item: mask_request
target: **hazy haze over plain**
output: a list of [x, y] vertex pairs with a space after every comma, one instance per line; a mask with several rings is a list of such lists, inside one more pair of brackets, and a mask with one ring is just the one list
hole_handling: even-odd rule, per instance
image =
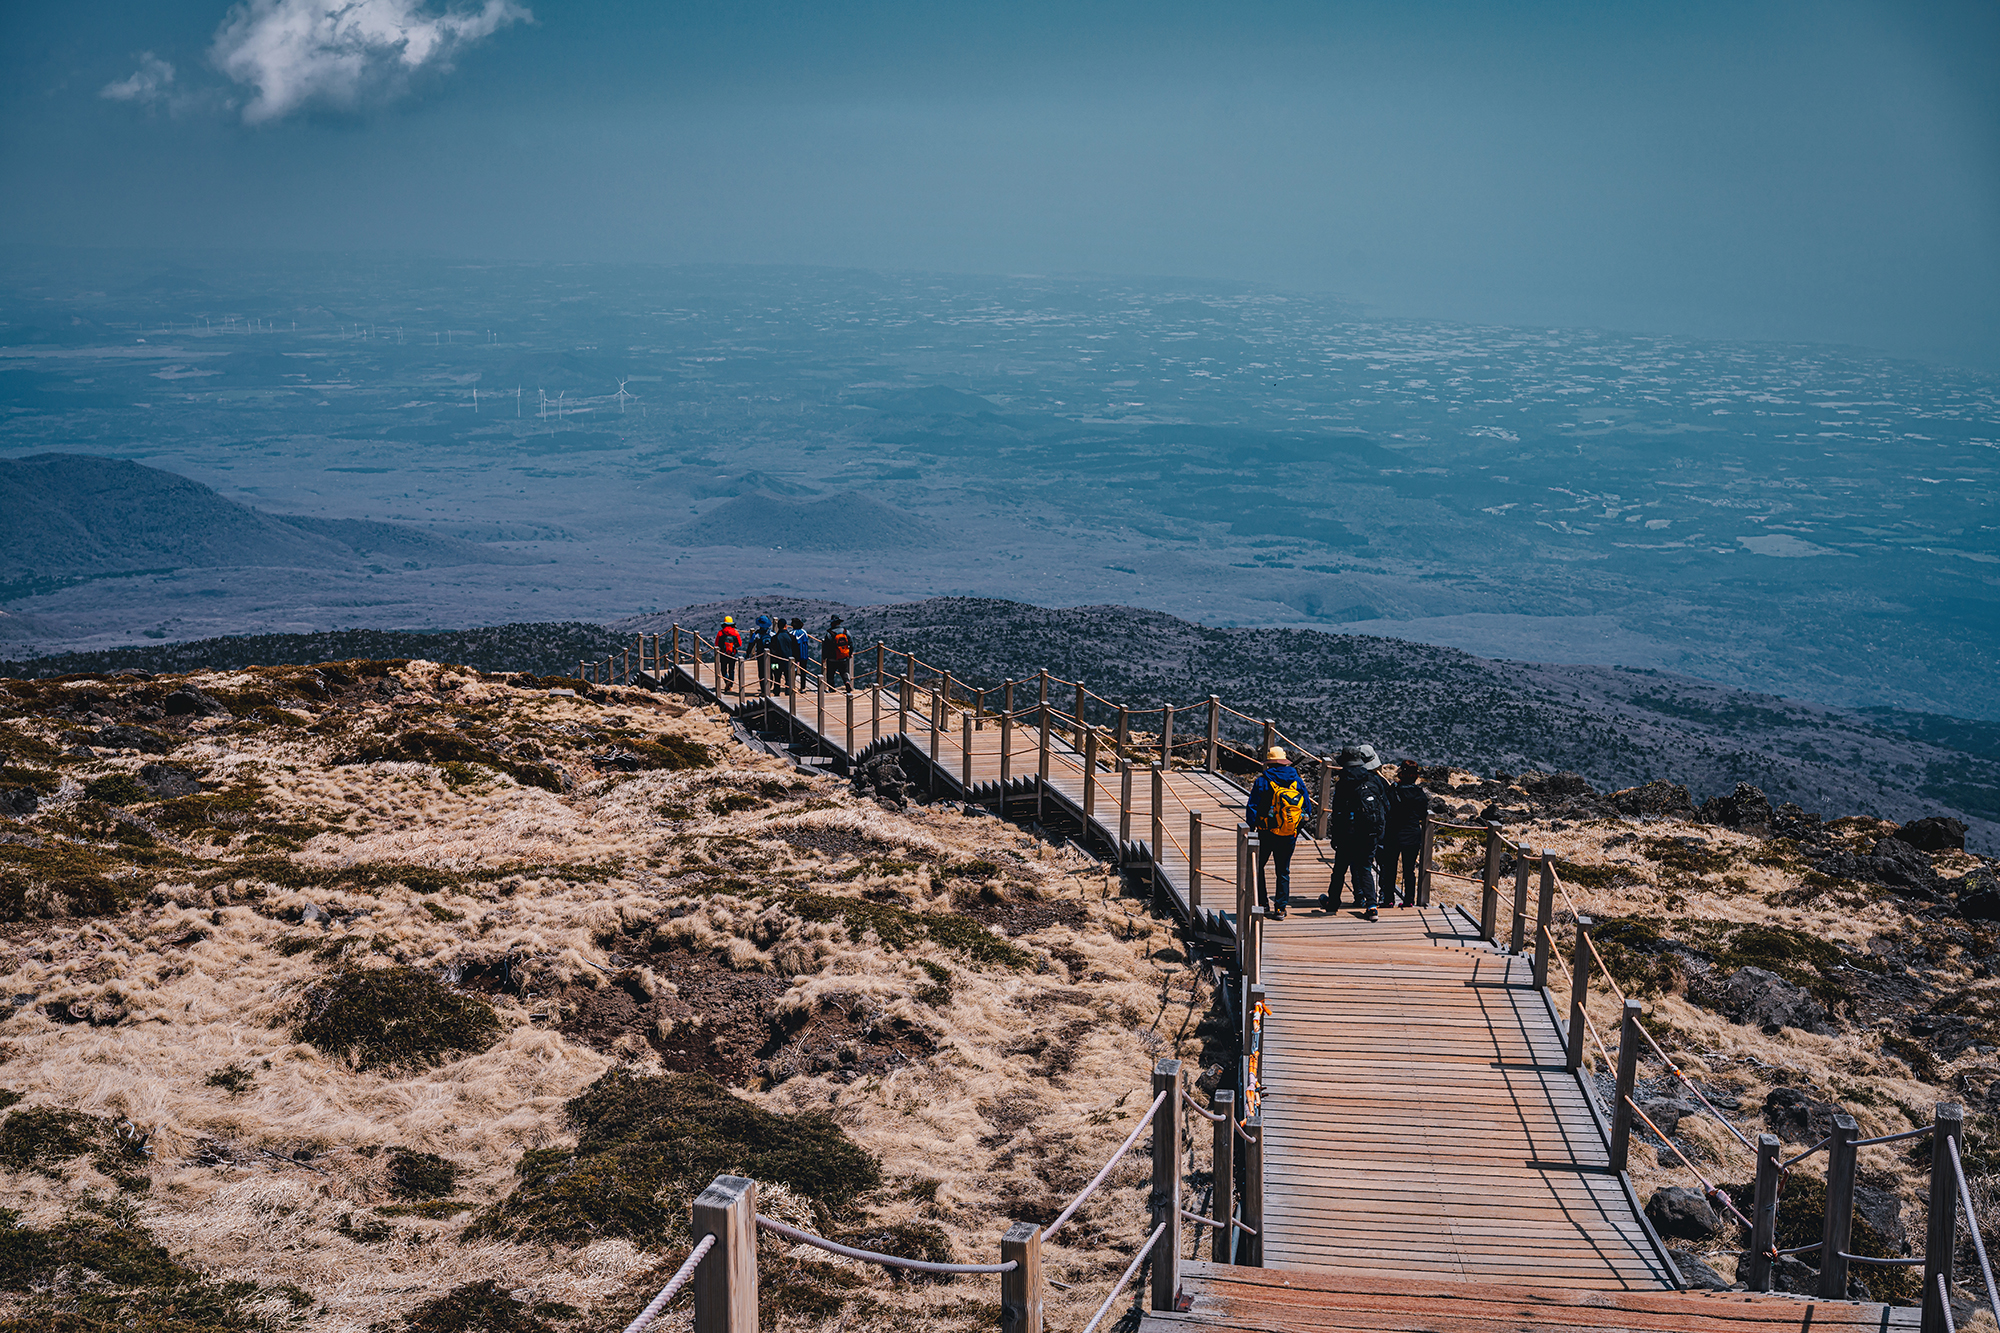
[[1394, 315], [1850, 343], [1987, 369], [2000, 364], [2000, 18], [1991, 4], [1464, 4], [648, 4], [419, 6], [415, 0], [367, 0], [351, 9], [376, 37], [315, 50], [272, 40], [307, 4], [149, 1], [10, 8], [0, 23], [0, 169], [9, 185], [0, 241], [78, 245], [419, 251], [512, 259], [799, 263], [972, 272], [1076, 272], [1213, 276], [1344, 295]]

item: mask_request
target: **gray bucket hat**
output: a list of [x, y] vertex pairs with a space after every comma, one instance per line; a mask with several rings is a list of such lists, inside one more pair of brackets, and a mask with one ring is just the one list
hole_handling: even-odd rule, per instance
[[1353, 747], [1362, 765], [1370, 770], [1378, 769], [1381, 765], [1381, 761], [1376, 751], [1371, 745], [1364, 743]]

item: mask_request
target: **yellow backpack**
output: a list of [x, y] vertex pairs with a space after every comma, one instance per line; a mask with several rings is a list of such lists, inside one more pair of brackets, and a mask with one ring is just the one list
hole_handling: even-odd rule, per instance
[[1268, 786], [1270, 797], [1268, 809], [1260, 821], [1260, 830], [1281, 836], [1294, 836], [1298, 834], [1303, 822], [1304, 796], [1300, 782], [1296, 779], [1289, 782], [1270, 782]]

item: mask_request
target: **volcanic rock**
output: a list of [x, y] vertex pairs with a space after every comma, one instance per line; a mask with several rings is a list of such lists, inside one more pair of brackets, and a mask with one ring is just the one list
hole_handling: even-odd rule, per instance
[[1822, 1034], [1830, 1032], [1829, 1016], [1825, 1006], [1807, 992], [1774, 973], [1754, 966], [1745, 966], [1730, 974], [1713, 992], [1717, 1005], [1736, 1022], [1758, 1027], [1770, 1036], [1787, 1027]]
[[1608, 800], [1618, 812], [1629, 817], [1647, 816], [1689, 818], [1695, 817], [1696, 809], [1687, 788], [1677, 783], [1656, 780], [1639, 786], [1611, 793]]
[[1773, 824], [1776, 814], [1769, 800], [1759, 788], [1740, 782], [1729, 796], [1712, 797], [1701, 806], [1698, 816], [1705, 822], [1752, 832], [1767, 832]]
[[1928, 817], [1905, 824], [1890, 836], [1926, 852], [1964, 849], [1967, 827], [1961, 820], [1948, 817]]
[[1678, 1239], [1705, 1240], [1721, 1229], [1721, 1218], [1713, 1207], [1698, 1190], [1680, 1186], [1670, 1186], [1655, 1191], [1645, 1206], [1645, 1214], [1662, 1235]]

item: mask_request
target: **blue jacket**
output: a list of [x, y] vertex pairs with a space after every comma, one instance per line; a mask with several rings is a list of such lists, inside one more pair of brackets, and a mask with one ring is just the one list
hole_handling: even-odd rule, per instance
[[1302, 830], [1315, 814], [1315, 808], [1311, 792], [1294, 766], [1287, 764], [1267, 767], [1259, 776], [1253, 786], [1245, 805], [1246, 821], [1254, 831], [1266, 813], [1271, 809], [1271, 781], [1298, 783], [1303, 801]]

